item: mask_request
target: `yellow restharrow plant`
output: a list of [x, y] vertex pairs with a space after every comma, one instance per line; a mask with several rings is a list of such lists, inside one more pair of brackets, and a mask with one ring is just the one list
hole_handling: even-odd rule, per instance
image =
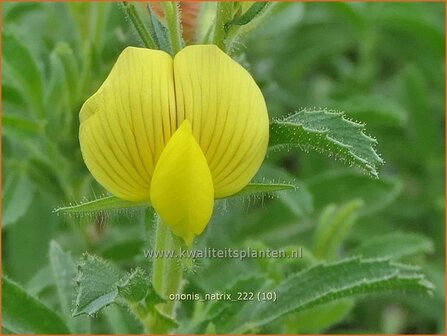
[[149, 201], [162, 219], [176, 235], [182, 237], [187, 245], [191, 244], [195, 236], [201, 234], [210, 220], [213, 209], [214, 199], [229, 196], [241, 190], [253, 178], [260, 166], [266, 153], [269, 135], [269, 124], [267, 111], [263, 95], [254, 80], [245, 69], [214, 45], [196, 45], [184, 48], [174, 58], [162, 51], [129, 47], [122, 52], [108, 77], [96, 93], [86, 101], [81, 110], [79, 140], [84, 161], [96, 180], [117, 197], [131, 201]]

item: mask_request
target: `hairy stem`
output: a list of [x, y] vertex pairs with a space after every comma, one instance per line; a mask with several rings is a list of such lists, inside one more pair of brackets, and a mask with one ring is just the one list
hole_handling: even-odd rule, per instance
[[[160, 256], [160, 252], [158, 256], [153, 259], [152, 282], [154, 288], [160, 296], [166, 299], [166, 303], [160, 305], [160, 310], [171, 318], [175, 318], [174, 309], [175, 301], [168, 298], [170, 294], [176, 294], [181, 290], [181, 286], [183, 273], [182, 265], [178, 259], [165, 256]], [[182, 243], [178, 237], [174, 236], [168, 226], [158, 219], [154, 247], [155, 251], [165, 251], [165, 253], [178, 253], [182, 247]]]

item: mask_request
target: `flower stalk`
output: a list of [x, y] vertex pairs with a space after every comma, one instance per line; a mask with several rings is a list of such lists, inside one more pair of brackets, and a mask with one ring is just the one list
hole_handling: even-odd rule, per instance
[[160, 310], [169, 317], [174, 318], [175, 301], [168, 300], [168, 295], [178, 293], [181, 289], [183, 273], [183, 268], [181, 262], [175, 258], [169, 258], [163, 255], [163, 252], [172, 253], [178, 253], [182, 246], [182, 242], [180, 238], [172, 234], [172, 233], [168, 226], [158, 217], [155, 238], [154, 247], [155, 253], [159, 254], [153, 259], [152, 277], [152, 284], [154, 288], [161, 297], [165, 298], [167, 302], [160, 305]]

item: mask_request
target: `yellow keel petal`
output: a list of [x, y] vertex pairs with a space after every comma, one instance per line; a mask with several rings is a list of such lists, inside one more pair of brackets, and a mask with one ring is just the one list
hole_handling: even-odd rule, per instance
[[187, 245], [191, 244], [195, 236], [203, 232], [212, 215], [214, 199], [214, 191], [212, 177], [205, 157], [200, 147], [193, 136], [190, 122], [185, 120], [174, 134], [161, 154], [153, 173], [150, 190], [151, 202], [154, 208], [164, 221], [176, 235], [182, 237]]

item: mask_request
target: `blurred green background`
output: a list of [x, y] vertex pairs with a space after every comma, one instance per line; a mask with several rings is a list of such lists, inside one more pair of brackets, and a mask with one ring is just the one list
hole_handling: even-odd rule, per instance
[[[322, 213], [331, 203], [341, 207], [348, 202], [361, 199], [364, 205], [356, 211], [356, 222], [340, 243], [335, 254], [326, 258], [335, 260], [361, 252], [366, 256], [383, 256], [421, 266], [436, 288], [432, 297], [414, 297], [397, 294], [374, 297], [347, 304], [339, 314], [331, 317], [323, 311], [295, 314], [280, 322], [267, 327], [260, 332], [393, 333], [444, 333], [445, 269], [445, 175], [444, 139], [445, 121], [445, 5], [441, 3], [290, 3], [277, 6], [273, 15], [238, 45], [235, 58], [253, 74], [265, 96], [272, 119], [308, 107], [324, 107], [344, 112], [352, 119], [366, 123], [368, 132], [378, 140], [377, 149], [386, 163], [380, 170], [380, 179], [373, 179], [309, 149], [270, 153], [257, 179], [296, 180], [300, 187], [296, 193], [282, 193], [276, 198], [221, 203], [204, 235], [199, 238], [199, 246], [225, 247], [266, 246], [277, 248], [303, 245], [312, 251], [314, 233]], [[51, 213], [54, 208], [101, 195], [105, 192], [92, 178], [82, 160], [77, 136], [79, 111], [82, 104], [101, 84], [122, 49], [129, 45], [142, 46], [117, 3], [31, 3], [2, 3], [3, 34], [2, 89], [2, 271], [50, 306], [60, 309], [48, 259], [49, 242], [54, 239], [77, 260], [85, 250], [97, 254], [125, 269], [144, 264], [145, 229], [142, 212], [78, 217], [60, 217]], [[190, 275], [187, 289], [207, 292], [228, 284], [235, 276], [249, 271], [259, 261], [211, 260], [199, 263], [195, 274]], [[92, 321], [92, 333], [141, 332], [126, 309], [112, 307]], [[262, 265], [272, 274], [278, 265]], [[186, 318], [191, 308], [185, 305]]]

